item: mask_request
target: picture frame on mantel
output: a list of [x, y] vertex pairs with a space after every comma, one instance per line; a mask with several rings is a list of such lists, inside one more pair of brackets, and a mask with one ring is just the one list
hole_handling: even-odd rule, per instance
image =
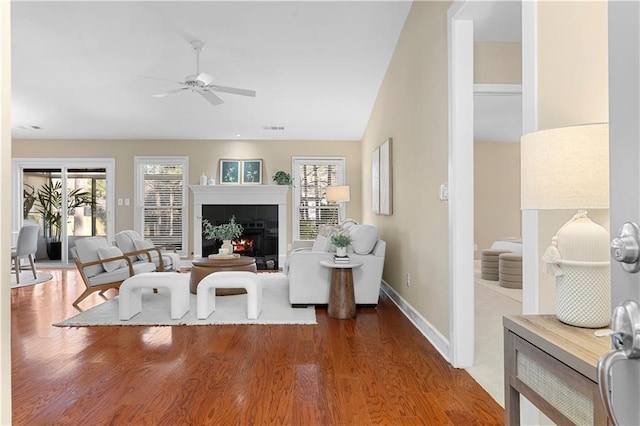
[[240, 180], [241, 160], [229, 159], [221, 159], [219, 162], [219, 184], [240, 184]]
[[262, 159], [250, 159], [248, 160], [242, 160], [242, 167], [241, 180], [242, 184], [262, 184]]
[[379, 170], [380, 182], [379, 187], [380, 209], [380, 215], [392, 215], [392, 138], [388, 138], [380, 147], [379, 158], [380, 163]]

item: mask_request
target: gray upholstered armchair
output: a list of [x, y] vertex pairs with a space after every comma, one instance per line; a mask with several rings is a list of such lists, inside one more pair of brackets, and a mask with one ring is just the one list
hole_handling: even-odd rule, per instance
[[[288, 277], [290, 302], [293, 306], [302, 305], [328, 304], [331, 279], [331, 269], [320, 265], [321, 261], [332, 261], [336, 250], [329, 243], [330, 235], [321, 235], [315, 241], [305, 242], [294, 242], [293, 250], [287, 259], [284, 270]], [[362, 266], [353, 269], [355, 300], [357, 305], [377, 305], [378, 301], [384, 263], [386, 245], [385, 241], [378, 239], [378, 232], [376, 228], [370, 225], [354, 225], [342, 232], [349, 233], [352, 243], [347, 253], [352, 262], [361, 262]]]

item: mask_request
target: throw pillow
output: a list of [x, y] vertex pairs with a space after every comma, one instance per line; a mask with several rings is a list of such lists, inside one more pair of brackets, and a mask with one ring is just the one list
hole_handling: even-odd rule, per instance
[[[113, 246], [111, 247], [104, 247], [98, 248], [98, 256], [100, 260], [121, 256], [123, 255], [122, 251], [117, 247]], [[122, 259], [112, 261], [103, 263], [102, 265], [106, 272], [111, 272], [117, 269], [122, 268], [127, 266], [126, 260]]]
[[313, 252], [323, 252], [327, 251], [329, 245], [329, 241], [328, 237], [318, 234], [311, 250]]
[[378, 239], [378, 229], [371, 225], [361, 224], [363, 225], [354, 225], [350, 227], [348, 231], [351, 238], [351, 246], [356, 254], [365, 255], [370, 253], [373, 249]]
[[[86, 263], [100, 260], [98, 256], [98, 248], [109, 247], [106, 238], [102, 237], [87, 237], [75, 241], [75, 250], [78, 258], [82, 263]], [[106, 272], [102, 264], [96, 264], [84, 268], [84, 272], [87, 278], [91, 278], [101, 273]]]
[[336, 248], [331, 242], [331, 236], [335, 233], [340, 232], [340, 228], [335, 226], [327, 225], [320, 225], [318, 228], [318, 236], [311, 251], [316, 252], [335, 252]]
[[[134, 246], [136, 251], [141, 250], [147, 250], [155, 248], [155, 244], [150, 240], [134, 240]], [[151, 261], [156, 261], [158, 258], [158, 254], [155, 250], [149, 252], [151, 256]], [[142, 254], [138, 254], [138, 259], [144, 261], [148, 261], [148, 256], [144, 253], [140, 253]]]

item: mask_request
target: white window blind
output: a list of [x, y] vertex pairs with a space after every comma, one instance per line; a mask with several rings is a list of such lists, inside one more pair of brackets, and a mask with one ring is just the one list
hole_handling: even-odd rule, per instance
[[319, 225], [337, 225], [339, 220], [339, 205], [329, 205], [326, 200], [326, 186], [342, 185], [344, 181], [344, 158], [294, 158], [293, 162], [294, 178], [294, 239], [305, 240], [312, 240], [316, 238]]
[[138, 230], [144, 238], [152, 241], [157, 246], [172, 248], [183, 255], [186, 248], [186, 213], [185, 209], [186, 195], [186, 160], [157, 158], [150, 157], [143, 159], [138, 159], [137, 169], [139, 188], [137, 204], [139, 208], [140, 221]]

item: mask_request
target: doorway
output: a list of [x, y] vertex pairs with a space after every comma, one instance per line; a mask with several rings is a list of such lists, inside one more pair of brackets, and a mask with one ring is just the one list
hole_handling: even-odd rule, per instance
[[14, 176], [14, 196], [13, 227], [14, 233], [26, 224], [37, 224], [40, 228], [36, 262], [49, 265], [64, 266], [71, 264], [70, 249], [74, 247], [77, 239], [93, 236], [105, 236], [112, 241], [114, 232], [112, 212], [115, 162], [111, 159], [15, 159], [13, 168]]

